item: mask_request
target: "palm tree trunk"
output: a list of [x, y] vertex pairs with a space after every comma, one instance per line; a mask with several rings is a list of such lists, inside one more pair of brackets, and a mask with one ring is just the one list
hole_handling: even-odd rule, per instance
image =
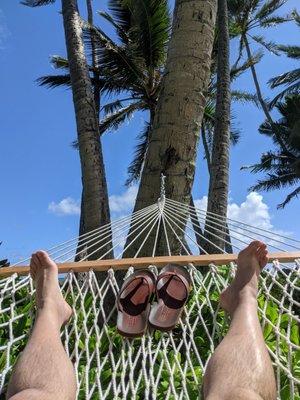
[[[98, 124], [99, 126], [100, 116], [100, 95], [99, 74], [97, 71], [98, 64], [95, 50], [96, 46], [95, 45], [95, 41], [93, 37], [91, 37], [92, 59], [92, 65], [94, 69], [93, 73], [94, 81], [94, 86], [92, 87], [94, 96], [94, 100]], [[82, 190], [81, 203], [80, 221], [79, 228], [79, 236], [83, 235], [89, 231], [85, 228], [84, 214], [84, 200], [85, 196]], [[77, 248], [76, 253], [75, 261], [79, 261], [82, 257], [84, 253], [84, 240], [79, 240]], [[90, 25], [93, 25], [93, 15], [92, 0], [86, 0], [87, 7], [88, 21]], [[108, 214], [108, 218], [101, 223], [105, 224], [110, 223], [110, 217]], [[113, 253], [109, 253], [109, 257], [113, 259]], [[102, 157], [102, 154], [99, 155]], [[106, 206], [109, 208], [109, 205]]]
[[[262, 94], [258, 80], [255, 67], [251, 62], [250, 66], [253, 79], [258, 99], [267, 120], [270, 124], [278, 142], [282, 148], [284, 152], [288, 155], [290, 155], [290, 153], [287, 148], [284, 142], [281, 138], [281, 132], [280, 130], [274, 122], [272, 118], [267, 105], [262, 95]], [[248, 39], [246, 35], [243, 38], [245, 45], [248, 59], [251, 60], [252, 59], [252, 55]]]
[[211, 158], [209, 190], [207, 211], [215, 213], [219, 215], [223, 226], [214, 226], [214, 222], [209, 217], [209, 213], [206, 217], [205, 232], [206, 239], [213, 242], [214, 246], [207, 242], [206, 249], [209, 253], [221, 252], [215, 246], [216, 246], [224, 250], [224, 237], [226, 233], [226, 224], [228, 197], [229, 179], [229, 162], [230, 140], [230, 103], [231, 99], [230, 92], [230, 76], [229, 53], [229, 40], [228, 19], [227, 0], [218, 0], [218, 48], [217, 71], [217, 87], [216, 118], [213, 139], [213, 146]]
[[[82, 177], [83, 191], [83, 198], [84, 230], [87, 232], [95, 229], [104, 224], [110, 220], [106, 179], [101, 145], [99, 137], [99, 128], [91, 82], [87, 66], [82, 38], [82, 33], [81, 20], [77, 8], [76, 0], [62, 0], [62, 11], [70, 73], [77, 128]], [[111, 246], [107, 246], [100, 250], [95, 245], [89, 249], [90, 256], [89, 259], [96, 259], [103, 255], [105, 252], [109, 252]]]
[[[92, 60], [92, 65], [94, 69], [93, 74], [94, 79], [95, 83], [94, 88], [94, 98], [96, 110], [96, 114], [97, 114], [99, 121], [100, 119], [100, 89], [99, 80], [98, 65], [96, 53], [96, 47], [95, 40], [93, 35], [91, 35]], [[92, 1], [93, 0], [86, 0], [87, 6], [88, 21], [89, 25], [93, 26], [94, 22], [93, 14]]]
[[[172, 35], [170, 39], [165, 73], [155, 115], [147, 154], [134, 210], [136, 211], [151, 204], [156, 202], [160, 195], [160, 177], [162, 173], [166, 176], [166, 196], [189, 205], [192, 185], [194, 177], [196, 152], [197, 144], [205, 103], [205, 93], [209, 82], [211, 56], [214, 34], [216, 7], [216, 0], [176, 0], [174, 12]], [[181, 250], [176, 244], [175, 233], [169, 232], [170, 244], [172, 253], [177, 253]], [[153, 247], [154, 233], [140, 254], [149, 255]], [[132, 256], [140, 246], [140, 241], [136, 240], [124, 256]], [[161, 239], [157, 254], [167, 254], [165, 243]]]

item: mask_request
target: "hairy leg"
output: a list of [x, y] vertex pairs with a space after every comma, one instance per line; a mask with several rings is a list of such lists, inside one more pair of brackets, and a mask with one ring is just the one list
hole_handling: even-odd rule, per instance
[[275, 378], [270, 358], [264, 340], [257, 313], [257, 303], [258, 277], [261, 270], [267, 263], [267, 248], [263, 243], [255, 241], [239, 254], [237, 274], [233, 282], [221, 295], [221, 306], [231, 315], [231, 323], [228, 333], [217, 348], [208, 364], [204, 378], [204, 398], [209, 400], [276, 400], [276, 389]]
[[35, 282], [36, 288], [36, 297], [37, 315], [35, 324], [27, 345], [14, 368], [12, 376], [8, 386], [7, 399], [14, 400], [74, 400], [76, 397], [76, 382], [74, 368], [65, 351], [61, 342], [60, 335], [61, 326], [68, 321], [72, 313], [70, 306], [66, 303], [61, 294], [58, 282], [58, 270], [56, 265], [45, 252], [40, 251], [32, 255], [30, 267], [31, 267], [31, 274]]

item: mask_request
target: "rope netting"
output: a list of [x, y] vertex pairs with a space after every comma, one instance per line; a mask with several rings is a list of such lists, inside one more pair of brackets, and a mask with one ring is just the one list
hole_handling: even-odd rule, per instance
[[[62, 292], [74, 311], [74, 317], [62, 332], [62, 339], [66, 350], [75, 367], [78, 386], [78, 399], [199, 399], [202, 379], [209, 358], [228, 330], [228, 318], [218, 305], [220, 292], [231, 282], [236, 270], [235, 262], [228, 265], [199, 267], [190, 263], [186, 266], [191, 273], [192, 289], [179, 325], [171, 332], [148, 331], [144, 337], [130, 340], [122, 338], [117, 332], [115, 326], [116, 308], [105, 306], [107, 298], [114, 303], [122, 283], [113, 268], [100, 274], [92, 270], [86, 273], [77, 274], [72, 271], [60, 277]], [[133, 257], [138, 258], [151, 241], [151, 255], [156, 257], [159, 244], [164, 239], [169, 256], [172, 249], [171, 237], [176, 239], [180, 247], [181, 254], [206, 254], [206, 243], [214, 247], [213, 235], [222, 239], [223, 246], [216, 247], [216, 252], [226, 252], [229, 246], [238, 251], [251, 241], [259, 239], [267, 243], [270, 250], [292, 252], [300, 249], [300, 244], [298, 240], [227, 218], [226, 223], [228, 229], [224, 235], [224, 222], [215, 214], [168, 199], [163, 196], [157, 203], [86, 234], [47, 250], [56, 262], [72, 261], [79, 250], [82, 261], [102, 249], [101, 258], [105, 258], [113, 250], [115, 259], [122, 258], [128, 249], [134, 248]], [[268, 265], [260, 276], [258, 303], [261, 322], [265, 340], [273, 362], [277, 381], [278, 399], [299, 400], [300, 368], [299, 318], [300, 304], [299, 285], [300, 261], [296, 259], [293, 263], [283, 264], [277, 259]], [[0, 388], [4, 394], [13, 365], [26, 343], [34, 320], [34, 287], [30, 276], [21, 277], [15, 274], [0, 280]], [[155, 262], [148, 267], [157, 275], [158, 271]], [[134, 271], [130, 266], [126, 276]], [[22, 264], [28, 260], [23, 260], [14, 265]], [[83, 247], [78, 249], [78, 239]], [[194, 228], [197, 220], [198, 228]]]

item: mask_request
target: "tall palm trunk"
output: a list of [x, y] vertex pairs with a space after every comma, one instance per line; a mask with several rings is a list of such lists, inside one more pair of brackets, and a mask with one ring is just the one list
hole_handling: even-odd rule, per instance
[[[255, 67], [251, 62], [250, 67], [258, 99], [267, 120], [270, 124], [272, 128], [277, 140], [284, 152], [288, 155], [290, 155], [290, 153], [281, 137], [281, 132], [277, 125], [274, 122], [270, 113], [267, 105], [262, 95]], [[252, 55], [248, 39], [246, 35], [244, 37], [244, 41], [248, 59], [250, 60], [252, 59]]]
[[[216, 0], [176, 0], [175, 5], [172, 34], [169, 45], [166, 67], [161, 90], [155, 114], [150, 140], [135, 206], [135, 211], [157, 201], [160, 194], [160, 177], [162, 173], [166, 176], [166, 197], [189, 204], [195, 168], [196, 149], [205, 103], [205, 93], [209, 82], [211, 54], [213, 42], [216, 10]], [[153, 247], [155, 233], [153, 232], [141, 254], [145, 255], [150, 254]], [[130, 256], [135, 254], [141, 243], [137, 239], [124, 256]], [[175, 234], [169, 231], [171, 252], [181, 251], [175, 244]], [[166, 254], [166, 245], [161, 241], [157, 250], [157, 254]]]
[[[93, 36], [91, 36], [92, 61], [92, 65], [94, 69], [93, 74], [94, 81], [93, 90], [94, 100], [95, 106], [98, 126], [100, 122], [100, 93], [99, 74], [97, 70], [98, 65], [95, 48], [96, 50], [95, 40]], [[81, 204], [80, 221], [79, 228], [79, 237], [85, 234], [89, 231], [86, 227], [84, 215], [84, 200], [85, 198], [84, 193], [82, 189]], [[76, 254], [75, 261], [78, 261], [82, 258], [86, 256], [85, 251], [84, 245], [85, 241], [83, 239], [78, 241], [78, 244]], [[92, 0], [86, 0], [87, 9], [88, 21], [91, 26], [93, 25], [93, 15]], [[110, 215], [108, 211], [101, 222], [101, 225], [108, 224], [110, 221]], [[111, 250], [106, 256], [113, 259], [113, 251]], [[109, 205], [107, 205], [107, 209], [109, 209]], [[102, 157], [102, 152], [99, 156]], [[107, 251], [107, 248], [104, 249]]]
[[230, 76], [229, 53], [229, 40], [228, 19], [227, 0], [218, 0], [218, 47], [217, 70], [217, 89], [216, 112], [216, 118], [213, 139], [213, 146], [211, 158], [208, 203], [207, 211], [218, 214], [222, 225], [221, 227], [214, 224], [214, 220], [209, 217], [210, 213], [206, 215], [205, 234], [206, 238], [215, 245], [206, 244], [206, 250], [210, 253], [222, 251], [216, 249], [216, 246], [223, 250], [224, 246], [224, 239], [226, 232], [226, 224], [228, 197], [229, 179], [229, 162], [230, 140], [230, 103], [231, 99], [230, 92]]
[[[84, 231], [87, 232], [96, 229], [104, 223], [110, 220], [106, 179], [101, 145], [99, 137], [99, 128], [91, 82], [88, 71], [82, 38], [82, 31], [81, 20], [77, 8], [76, 0], [62, 0], [62, 11], [70, 73], [77, 128], [78, 140], [82, 174], [83, 194]], [[94, 246], [89, 249], [89, 253], [92, 253], [89, 259], [94, 259], [98, 258], [110, 249], [110, 245], [100, 250]]]

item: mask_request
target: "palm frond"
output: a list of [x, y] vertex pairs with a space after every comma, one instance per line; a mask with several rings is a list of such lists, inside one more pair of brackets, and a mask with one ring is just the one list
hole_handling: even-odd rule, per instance
[[296, 68], [298, 69], [295, 69], [286, 73], [280, 75], [276, 77], [269, 80], [270, 87], [273, 88], [277, 87], [281, 85], [285, 85], [293, 83], [299, 80], [300, 80], [300, 68]]
[[126, 32], [128, 32], [131, 26], [131, 14], [130, 10], [125, 1], [121, 0], [109, 0], [108, 3], [108, 8], [115, 22]]
[[99, 28], [86, 24], [83, 35], [86, 46], [90, 51], [91, 53], [95, 50], [91, 47], [91, 34], [96, 44], [96, 48], [95, 53], [100, 61], [100, 66], [101, 73], [106, 82], [104, 90], [106, 90], [110, 93], [114, 92], [119, 93], [123, 90], [129, 90], [133, 88], [140, 88], [145, 86], [145, 77], [141, 62], [134, 54], [123, 47], [118, 45]]
[[298, 94], [300, 94], [300, 80], [294, 84], [289, 86], [274, 97], [274, 98], [269, 104], [269, 108], [271, 109], [276, 105], [284, 98], [289, 95]]
[[289, 194], [286, 198], [283, 203], [278, 204], [277, 208], [280, 209], [282, 209], [295, 197], [299, 198], [298, 197], [299, 193], [300, 195], [300, 186], [297, 188]]
[[254, 35], [252, 36], [251, 36], [254, 41], [261, 45], [266, 49], [272, 53], [279, 56], [280, 54], [280, 53], [277, 46], [274, 42], [270, 41], [266, 41], [264, 37], [260, 35]]
[[237, 145], [240, 139], [241, 133], [237, 128], [231, 127], [230, 134], [230, 139], [231, 143], [233, 146]]
[[132, 116], [135, 111], [139, 110], [144, 109], [144, 102], [140, 101], [134, 103], [132, 103], [127, 106], [117, 110], [116, 112], [112, 114], [108, 114], [105, 118], [104, 117], [100, 123], [99, 131], [100, 129], [100, 134], [102, 134], [108, 130], [117, 130], [122, 123], [123, 123]]
[[295, 59], [300, 59], [300, 46], [292, 45], [278, 45], [278, 49], [286, 54], [287, 57]]
[[259, 22], [259, 25], [263, 28], [267, 28], [275, 26], [279, 24], [280, 24], [294, 20], [292, 15], [288, 15], [286, 16], [273, 16], [261, 19]]
[[256, 184], [249, 188], [250, 191], [270, 191], [280, 189], [291, 186], [296, 184], [299, 179], [295, 174], [296, 173], [287, 173], [287, 174], [279, 176], [276, 174], [268, 174], [268, 178], [260, 180], [259, 180]]
[[258, 20], [262, 20], [268, 17], [281, 7], [288, 1], [286, 0], [266, 0], [262, 6], [257, 12], [255, 15], [255, 19]]
[[132, 26], [130, 32], [130, 36], [137, 47], [136, 49], [143, 59], [147, 68], [155, 68], [163, 65], [166, 57], [166, 47], [168, 40], [171, 26], [169, 9], [168, 8], [168, 0], [159, 0], [143, 1], [129, 0], [127, 4], [130, 4], [130, 10], [132, 14]]
[[23, 0], [25, 1], [21, 1], [20, 4], [31, 7], [35, 7], [42, 6], [55, 3], [56, 0]]
[[115, 28], [119, 38], [121, 39], [122, 43], [126, 44], [129, 40], [129, 36], [127, 31], [125, 31], [123, 27], [117, 23], [111, 15], [106, 12], [103, 12], [101, 11], [97, 13], [106, 20]]
[[145, 123], [145, 126], [142, 132], [137, 136], [138, 143], [135, 148], [134, 155], [133, 159], [128, 168], [128, 177], [125, 184], [127, 186], [131, 185], [139, 180], [142, 170], [147, 151], [148, 146], [151, 127], [149, 123]]
[[46, 87], [51, 89], [63, 86], [70, 88], [71, 86], [71, 79], [69, 74], [64, 74], [66, 75], [50, 75], [41, 77], [36, 80], [39, 86], [46, 86]]
[[130, 97], [129, 98], [119, 99], [116, 100], [112, 102], [105, 104], [100, 110], [104, 112], [104, 116], [106, 116], [108, 114], [112, 114], [121, 109], [122, 107], [123, 109], [123, 103], [125, 102], [137, 100], [137, 99]]
[[232, 67], [230, 72], [231, 80], [233, 80], [237, 78], [244, 72], [252, 66], [250, 65], [254, 65], [260, 62], [263, 56], [263, 52], [261, 50], [253, 54], [251, 58], [247, 58], [247, 60], [243, 63], [240, 65], [237, 64], [237, 60]]
[[253, 94], [245, 91], [237, 90], [232, 90], [231, 93], [232, 100], [237, 101], [244, 103], [248, 103], [249, 102], [254, 103], [258, 108], [260, 104], [259, 102], [256, 94]]
[[59, 69], [69, 69], [69, 63], [67, 59], [58, 55], [52, 55], [50, 61], [54, 68]]

